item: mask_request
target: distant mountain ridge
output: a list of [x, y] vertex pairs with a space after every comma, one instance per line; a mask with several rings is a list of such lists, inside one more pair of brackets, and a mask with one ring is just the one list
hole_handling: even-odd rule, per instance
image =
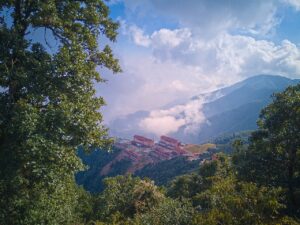
[[[200, 124], [194, 124], [199, 127], [195, 132], [189, 133], [186, 132], [187, 125], [182, 126], [175, 132], [169, 134], [186, 143], [201, 143], [225, 133], [231, 133], [246, 130], [251, 130], [256, 128], [256, 123], [261, 109], [271, 102], [271, 95], [276, 92], [282, 92], [286, 87], [299, 83], [300, 79], [290, 79], [285, 77], [273, 75], [257, 75], [227, 87], [215, 91], [210, 93], [198, 95], [193, 97], [188, 101], [194, 101], [198, 99], [205, 99], [205, 102], [201, 106], [201, 111], [205, 117], [205, 121]], [[150, 116], [150, 112], [146, 111], [139, 111], [122, 118], [118, 119], [112, 122], [109, 126], [113, 133], [111, 134], [122, 137], [129, 137], [136, 133], [152, 137], [153, 133], [145, 131], [140, 125], [140, 121]], [[171, 104], [169, 107], [172, 108]], [[179, 117], [183, 115], [178, 115]]]
[[287, 86], [296, 84], [300, 80], [292, 80], [288, 78], [280, 76], [268, 75], [258, 75], [235, 84], [231, 86], [220, 90], [220, 92], [227, 92], [224, 96], [216, 100], [205, 105], [204, 111], [207, 116], [211, 116], [219, 112], [222, 112], [230, 110], [251, 102], [258, 102], [262, 101], [269, 102], [272, 93], [277, 92], [283, 91]]
[[219, 136], [225, 133], [232, 133], [247, 130], [252, 130], [257, 128], [256, 122], [262, 109], [272, 101], [271, 97], [273, 93], [280, 92], [289, 86], [299, 83], [299, 80], [286, 78], [286, 77], [270, 75], [259, 75], [247, 79], [224, 89], [221, 89], [220, 92], [227, 92], [223, 96], [211, 102], [205, 103], [203, 107], [203, 111], [206, 118], [206, 122], [202, 124], [200, 132], [195, 134], [185, 134], [181, 131], [185, 128], [181, 128], [174, 136], [178, 138], [182, 138], [184, 141], [193, 143], [196, 142], [202, 142]]

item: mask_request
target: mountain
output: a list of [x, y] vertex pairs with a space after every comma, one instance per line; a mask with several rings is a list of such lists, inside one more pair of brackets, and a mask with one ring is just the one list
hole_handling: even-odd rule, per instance
[[225, 93], [224, 96], [214, 101], [210, 102], [205, 105], [204, 112], [206, 116], [212, 116], [221, 112], [228, 111], [239, 107], [249, 103], [256, 102], [261, 102], [268, 103], [271, 99], [271, 95], [275, 92], [280, 92], [284, 90], [287, 86], [296, 84], [299, 80], [292, 80], [285, 77], [268, 75], [259, 75], [250, 78], [224, 89], [219, 90], [221, 93]]
[[[104, 188], [103, 180], [107, 177], [111, 177], [119, 175], [123, 175], [128, 174], [128, 169], [132, 164], [132, 160], [125, 160], [115, 161], [112, 166], [110, 171], [106, 175], [100, 173], [106, 165], [114, 160], [120, 152], [116, 147], [113, 152], [108, 152], [105, 150], [96, 150], [90, 155], [80, 151], [79, 155], [83, 161], [89, 168], [76, 174], [76, 182], [81, 185], [87, 190], [93, 193], [97, 193], [101, 192]], [[176, 157], [169, 160], [163, 160], [153, 164], [149, 164], [133, 173], [131, 173], [135, 176], [143, 177], [143, 178], [147, 177], [154, 180], [156, 184], [161, 185], [165, 185], [176, 176], [182, 175], [190, 172], [195, 171], [199, 168], [199, 160], [190, 161], [183, 157]]]
[[[176, 104], [163, 107], [164, 113], [171, 112], [174, 119], [183, 119], [187, 122], [183, 125], [175, 132], [168, 134], [186, 143], [201, 143], [219, 136], [225, 134], [237, 132], [245, 130], [252, 130], [256, 128], [256, 122], [259, 116], [261, 109], [271, 102], [273, 93], [279, 92], [283, 91], [286, 87], [299, 83], [299, 80], [286, 78], [286, 77], [271, 75], [257, 75], [227, 87], [215, 91], [210, 93], [201, 94], [190, 99], [185, 103]], [[136, 133], [152, 137], [156, 135], [141, 126], [141, 121], [150, 116], [152, 112], [144, 111], [140, 111], [114, 121], [109, 125], [113, 135], [124, 137], [129, 137]], [[196, 104], [198, 116], [193, 110], [194, 114], [190, 115], [189, 109], [191, 105], [194, 106]], [[184, 110], [178, 112], [178, 114], [174, 114], [174, 109], [182, 108]], [[198, 120], [192, 117], [201, 116], [202, 119]], [[192, 125], [192, 131], [189, 130]]]
[[174, 133], [173, 136], [180, 138], [186, 142], [194, 143], [201, 142], [214, 138], [226, 133], [232, 133], [247, 130], [252, 130], [257, 128], [256, 124], [261, 110], [272, 101], [272, 94], [274, 93], [283, 91], [287, 87], [299, 83], [299, 80], [294, 80], [279, 76], [265, 75], [259, 75], [250, 78], [224, 89], [217, 91], [223, 94], [223, 96], [213, 101], [205, 103], [202, 110], [207, 120], [199, 126], [202, 128], [196, 133], [184, 133], [185, 126], [181, 127], [178, 132]]

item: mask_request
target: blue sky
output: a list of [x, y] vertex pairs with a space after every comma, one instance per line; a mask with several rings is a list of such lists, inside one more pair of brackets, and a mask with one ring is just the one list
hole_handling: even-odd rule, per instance
[[300, 78], [300, 0], [175, 0], [110, 0], [111, 17], [120, 22], [118, 42], [112, 44], [115, 54], [120, 60], [123, 73], [114, 76], [108, 71], [99, 71], [109, 82], [97, 85], [98, 94], [105, 97], [107, 104], [103, 111], [107, 123], [116, 118], [140, 110], [153, 110], [158, 109], [170, 103], [184, 101], [193, 96], [220, 88], [258, 74], [269, 74], [280, 75], [292, 78]]

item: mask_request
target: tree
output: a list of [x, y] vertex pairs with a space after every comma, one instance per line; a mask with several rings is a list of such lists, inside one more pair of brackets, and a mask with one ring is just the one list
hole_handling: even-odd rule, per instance
[[[283, 200], [283, 192], [282, 188], [264, 186], [254, 183], [237, 180], [236, 172], [232, 166], [231, 158], [218, 153], [218, 159], [204, 164], [200, 168], [199, 173], [181, 176], [175, 179], [168, 188], [168, 195], [181, 201], [186, 201], [192, 203], [193, 207], [192, 220], [187, 224], [227, 224], [233, 225], [246, 224], [250, 225], [277, 224], [295, 224], [299, 224], [296, 220], [285, 215], [286, 206]], [[163, 218], [168, 219], [167, 212]], [[156, 212], [158, 215], [162, 212]], [[142, 215], [143, 220], [146, 217]], [[152, 224], [150, 221], [148, 224]]]
[[[219, 153], [218, 156], [218, 160], [207, 162], [200, 166], [198, 173], [189, 174], [177, 177], [172, 181], [168, 187], [167, 194], [169, 197], [181, 199], [189, 199], [193, 200], [194, 197], [199, 193], [207, 190], [211, 188], [214, 184], [220, 180], [224, 179], [232, 173], [232, 169], [230, 165], [230, 159], [223, 154]], [[197, 207], [197, 203], [193, 202], [193, 206]]]
[[[77, 199], [76, 188], [74, 180], [74, 173], [83, 167], [76, 153], [77, 147], [81, 146], [86, 150], [105, 145], [111, 141], [107, 138], [106, 129], [101, 125], [102, 115], [98, 110], [104, 104], [104, 100], [95, 96], [94, 81], [103, 81], [96, 69], [100, 67], [106, 67], [114, 72], [119, 72], [120, 68], [109, 46], [102, 46], [103, 50], [98, 49], [98, 38], [102, 35], [112, 41], [116, 39], [118, 24], [109, 18], [109, 8], [100, 0], [70, 1], [50, 0], [46, 1], [26, 0], [0, 0], [1, 15], [7, 15], [0, 19], [0, 165], [0, 224], [69, 224], [72, 220]], [[59, 43], [57, 49], [53, 49], [51, 54], [45, 50], [42, 44], [29, 39], [29, 34], [35, 29], [46, 32]]]
[[260, 129], [253, 133], [250, 139], [250, 146], [245, 150], [238, 150], [233, 158], [233, 160], [240, 178], [245, 180], [255, 182], [262, 185], [277, 187], [283, 187], [286, 191], [286, 196], [289, 206], [288, 211], [299, 215], [300, 205], [300, 85], [289, 87], [286, 90], [273, 96], [273, 102], [268, 106], [262, 110], [258, 124]]
[[167, 191], [167, 194], [169, 197], [181, 199], [186, 199], [191, 198], [197, 194], [198, 192], [203, 191], [204, 182], [202, 177], [197, 174], [193, 173], [192, 174], [188, 174], [176, 177], [170, 184]]
[[95, 215], [96, 216], [95, 220], [98, 220], [108, 222], [112, 221], [112, 218], [118, 216], [119, 219], [125, 221], [128, 219], [132, 219], [136, 214], [140, 214], [145, 212], [151, 209], [159, 204], [159, 203], [166, 198], [158, 187], [154, 185], [153, 181], [147, 180], [141, 180], [140, 178], [129, 176], [119, 176], [111, 178], [107, 178], [104, 180], [106, 187], [102, 194], [100, 195], [98, 200], [96, 204]]
[[265, 187], [257, 187], [255, 183], [240, 182], [229, 176], [225, 179], [217, 182], [214, 186], [207, 190], [198, 194], [195, 199], [201, 207], [199, 207], [199, 213], [194, 215], [193, 224], [214, 225], [214, 224], [235, 225], [243, 224], [244, 225], [257, 225], [284, 224], [288, 225], [299, 224], [292, 219], [281, 215], [279, 211], [286, 206], [280, 203], [280, 189], [273, 189]]
[[190, 203], [186, 202], [181, 202], [177, 200], [171, 199], [170, 200], [169, 198], [162, 201], [155, 207], [154, 207], [143, 214], [140, 214], [136, 216], [134, 224], [139, 225], [187, 225], [191, 224], [194, 211], [193, 208]]

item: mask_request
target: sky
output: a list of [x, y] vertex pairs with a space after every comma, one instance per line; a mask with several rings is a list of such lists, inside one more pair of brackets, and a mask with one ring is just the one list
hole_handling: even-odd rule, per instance
[[[104, 123], [109, 127], [115, 120], [139, 111], [147, 111], [150, 115], [138, 122], [138, 128], [156, 135], [176, 133], [180, 127], [186, 127], [188, 131], [194, 132], [203, 123], [208, 122], [202, 110], [203, 104], [207, 101], [206, 97], [196, 99], [192, 97], [228, 86], [253, 76], [261, 74], [279, 75], [291, 78], [300, 78], [300, 0], [106, 0], [106, 4], [110, 7], [110, 17], [120, 24], [117, 41], [113, 43], [109, 43], [120, 62], [123, 72], [118, 74], [114, 74], [105, 68], [99, 68], [98, 72], [108, 82], [95, 84], [98, 96], [104, 97], [107, 105], [100, 109], [104, 115]], [[45, 34], [44, 30], [36, 29], [31, 32], [28, 38], [44, 43], [46, 35], [51, 47], [47, 47], [48, 51], [55, 53], [59, 44], [49, 33]], [[99, 48], [104, 47], [108, 41], [105, 37], [99, 37]], [[11, 24], [10, 10], [1, 12], [7, 19], [6, 23]]]
[[105, 98], [107, 105], [103, 110], [105, 121], [107, 123], [121, 116], [141, 110], [153, 110], [160, 109], [171, 103], [185, 101], [193, 96], [227, 86], [252, 76], [260, 74], [269, 74], [280, 75], [292, 78], [300, 78], [300, 0], [159, 0], [111, 0], [108, 4], [111, 11], [110, 17], [120, 22], [119, 35], [116, 43], [111, 43], [115, 55], [120, 61], [123, 72], [119, 74], [113, 74], [105, 70], [99, 72], [108, 81], [104, 84], [96, 84], [97, 94]]

